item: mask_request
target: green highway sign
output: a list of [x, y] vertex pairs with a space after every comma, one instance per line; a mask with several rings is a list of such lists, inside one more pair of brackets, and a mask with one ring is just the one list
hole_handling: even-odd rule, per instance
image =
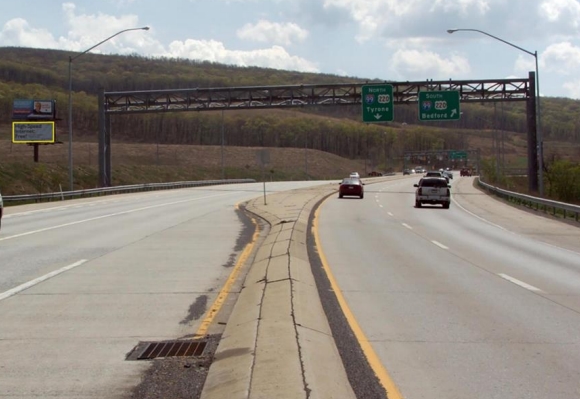
[[451, 151], [449, 154], [449, 159], [463, 159], [467, 158], [467, 153], [464, 151]]
[[419, 121], [435, 121], [456, 120], [460, 120], [460, 100], [459, 91], [420, 91], [418, 94], [419, 116]]
[[363, 85], [361, 94], [362, 100], [362, 108], [363, 122], [382, 122], [393, 121], [394, 117], [393, 106], [394, 102], [393, 95], [393, 86], [389, 84], [383, 85]]

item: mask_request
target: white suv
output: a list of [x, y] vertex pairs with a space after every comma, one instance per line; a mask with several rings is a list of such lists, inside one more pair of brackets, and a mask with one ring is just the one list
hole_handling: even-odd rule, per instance
[[415, 198], [415, 207], [420, 208], [424, 203], [433, 204], [441, 204], [447, 210], [450, 206], [450, 186], [444, 178], [438, 177], [425, 177], [420, 180], [418, 184], [414, 184], [414, 187], [417, 187]]

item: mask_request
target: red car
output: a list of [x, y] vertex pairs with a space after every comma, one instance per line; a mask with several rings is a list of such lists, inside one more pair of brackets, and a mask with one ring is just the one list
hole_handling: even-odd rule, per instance
[[340, 183], [339, 192], [339, 198], [343, 198], [345, 196], [357, 196], [362, 199], [364, 196], [364, 184], [360, 179], [356, 178], [346, 178]]
[[472, 175], [470, 170], [467, 168], [462, 168], [460, 171], [460, 175], [461, 177], [465, 176], [469, 176], [468, 177]]

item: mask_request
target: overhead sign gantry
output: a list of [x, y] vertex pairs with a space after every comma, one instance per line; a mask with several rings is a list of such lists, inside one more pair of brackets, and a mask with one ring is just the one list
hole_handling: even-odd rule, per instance
[[457, 105], [457, 112], [450, 111], [446, 116], [434, 118], [426, 118], [426, 120], [447, 120], [460, 117], [459, 103], [478, 102], [524, 101], [527, 105], [528, 139], [528, 168], [530, 191], [536, 191], [538, 186], [537, 174], [538, 170], [536, 127], [535, 73], [530, 71], [528, 78], [513, 79], [461, 80], [405, 82], [360, 83], [233, 87], [107, 92], [102, 91], [99, 98], [99, 176], [100, 186], [111, 186], [111, 147], [109, 118], [113, 115], [148, 113], [207, 111], [235, 109], [255, 109], [318, 106], [342, 106], [355, 105], [361, 107], [364, 101], [363, 86], [375, 86], [392, 87], [392, 92], [386, 90], [379, 95], [390, 96], [390, 106], [378, 106], [369, 108], [380, 108], [379, 112], [370, 111], [366, 118], [386, 120], [391, 117], [394, 105], [420, 103], [423, 93], [444, 92], [455, 92], [456, 94], [440, 94], [446, 98], [447, 105]]

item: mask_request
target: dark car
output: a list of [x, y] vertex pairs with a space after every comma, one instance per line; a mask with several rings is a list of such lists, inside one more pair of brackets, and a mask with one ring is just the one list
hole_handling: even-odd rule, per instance
[[429, 171], [423, 176], [426, 177], [432, 177], [445, 178], [448, 184], [449, 182], [449, 177], [444, 174], [443, 172], [439, 171]]
[[410, 175], [412, 174], [412, 170], [410, 169], [404, 169], [403, 171], [403, 175]]
[[442, 173], [444, 177], [447, 177], [449, 179], [453, 179], [453, 174], [452, 172], [448, 170], [444, 170]]
[[472, 175], [470, 169], [466, 168], [462, 168], [460, 171], [460, 176], [462, 177], [466, 176], [468, 177]]
[[343, 198], [345, 196], [357, 196], [364, 199], [364, 189], [363, 185], [364, 185], [360, 179], [356, 178], [346, 178], [340, 183], [339, 192], [339, 198]]

